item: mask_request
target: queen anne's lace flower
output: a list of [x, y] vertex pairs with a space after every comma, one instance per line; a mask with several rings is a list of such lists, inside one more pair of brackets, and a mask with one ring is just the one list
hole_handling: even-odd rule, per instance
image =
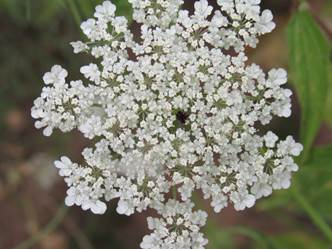
[[66, 133], [76, 128], [86, 137], [96, 142], [94, 148], [86, 148], [82, 154], [85, 160], [85, 164], [78, 164], [65, 157], [55, 163], [69, 188], [65, 202], [68, 206], [77, 205], [100, 215], [106, 211], [106, 202], [118, 198], [117, 213], [128, 215], [151, 208], [156, 209], [162, 218], [148, 218], [149, 228], [154, 232], [144, 237], [141, 247], [145, 249], [203, 248], [207, 242], [198, 229], [205, 224], [206, 214], [201, 211], [193, 211], [192, 193], [200, 189], [205, 199], [210, 199], [212, 206], [217, 213], [231, 202], [237, 211], [252, 207], [257, 199], [271, 194], [273, 189], [281, 189], [290, 187], [291, 173], [299, 169], [292, 158], [300, 154], [302, 146], [289, 137], [283, 142], [271, 131], [261, 136], [256, 124], [268, 124], [274, 116], [289, 117], [291, 113], [291, 91], [282, 87], [287, 82], [287, 72], [282, 69], [272, 69], [267, 75], [256, 64], [248, 65], [244, 51], [246, 46], [256, 47], [259, 36], [272, 31], [275, 27], [270, 10], [260, 11], [259, 0], [218, 0], [220, 10], [213, 10], [206, 0], [195, 1], [193, 14], [181, 9], [182, 0], [129, 0], [133, 8], [133, 19], [141, 24], [141, 38], [134, 40], [125, 18], [115, 16], [115, 7], [109, 0], [96, 8], [95, 18], [82, 22], [81, 29], [90, 41], [85, 43], [80, 41], [71, 43], [75, 53], [83, 52], [91, 54], [95, 58], [94, 62], [81, 68], [85, 81], [66, 81], [67, 71], [59, 66], [55, 66], [44, 77], [45, 86], [40, 97], [35, 100], [32, 115], [36, 120], [36, 128], [44, 128], [44, 134], [49, 137], [55, 127]]

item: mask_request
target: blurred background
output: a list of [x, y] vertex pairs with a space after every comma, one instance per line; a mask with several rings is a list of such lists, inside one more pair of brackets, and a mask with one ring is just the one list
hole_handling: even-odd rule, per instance
[[[69, 42], [83, 39], [79, 27], [80, 22], [92, 15], [95, 6], [103, 1], [97, 0], [0, 0], [0, 194], [0, 249], [107, 249], [137, 249], [143, 236], [147, 232], [146, 213], [124, 217], [116, 214], [114, 202], [110, 203], [108, 212], [100, 217], [75, 207], [68, 209], [63, 206], [66, 188], [53, 165], [53, 161], [64, 154], [78, 162], [82, 160], [79, 153], [89, 143], [77, 133], [63, 134], [57, 132], [50, 138], [43, 137], [42, 132], [35, 129], [29, 112], [34, 99], [40, 94], [42, 86], [42, 76], [54, 64], [60, 64], [68, 70], [71, 78], [79, 78], [79, 68], [90, 60], [86, 57], [73, 54]], [[204, 231], [209, 239], [209, 249], [259, 249], [269, 248], [292, 249], [332, 249], [331, 227], [332, 223], [332, 125], [332, 85], [330, 77], [326, 110], [315, 110], [327, 114], [320, 124], [314, 139], [314, 150], [306, 164], [294, 177], [296, 190], [277, 191], [270, 197], [259, 201], [254, 208], [241, 212], [236, 212], [230, 207], [217, 214], [212, 213], [208, 203], [200, 202], [210, 212], [209, 223]], [[289, 68], [289, 59], [287, 49], [287, 29], [289, 21], [297, 10], [298, 2], [289, 0], [262, 0], [262, 7], [271, 9], [275, 16], [277, 27], [275, 31], [262, 39], [257, 49], [247, 51], [251, 61], [259, 64], [266, 70], [275, 67]], [[314, 19], [330, 47], [332, 36], [332, 0], [312, 0], [309, 9]], [[291, 134], [299, 139], [301, 106], [294, 95], [293, 116], [289, 119], [275, 119], [270, 128], [282, 137]], [[117, 14], [131, 17], [131, 8], [126, 0], [112, 1], [118, 6]], [[185, 1], [188, 8], [195, 1]], [[291, 77], [289, 87], [294, 89]], [[332, 56], [328, 54], [331, 71], [331, 60]], [[216, 1], [210, 1], [214, 6]]]

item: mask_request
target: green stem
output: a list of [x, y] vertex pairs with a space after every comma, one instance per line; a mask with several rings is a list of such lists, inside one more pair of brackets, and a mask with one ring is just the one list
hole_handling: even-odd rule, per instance
[[332, 242], [332, 231], [330, 227], [315, 209], [307, 200], [297, 189], [295, 185], [292, 189], [292, 193], [294, 197], [298, 203], [307, 214], [320, 231], [324, 234], [329, 241]]
[[172, 189], [172, 197], [175, 201], [177, 198], [177, 190], [176, 186], [173, 186]]
[[77, 25], [80, 27], [82, 20], [81, 16], [77, 7], [74, 1], [72, 0], [66, 0], [67, 5], [72, 14]]
[[300, 0], [299, 10], [305, 10], [309, 9], [309, 2], [308, 4], [307, 0]]
[[26, 0], [26, 18], [29, 23], [31, 20], [31, 0]]
[[24, 241], [13, 249], [28, 249], [32, 248], [40, 241], [53, 231], [60, 225], [66, 214], [68, 210], [64, 205], [60, 205], [62, 206], [58, 208], [57, 212], [54, 217], [42, 230], [32, 237], [25, 241]]

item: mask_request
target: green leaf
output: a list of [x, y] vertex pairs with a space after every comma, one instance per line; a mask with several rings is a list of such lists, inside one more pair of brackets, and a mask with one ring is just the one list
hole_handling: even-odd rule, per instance
[[292, 80], [297, 91], [301, 108], [301, 128], [300, 135], [304, 148], [302, 159], [303, 163], [308, 158], [312, 145], [323, 118], [324, 110], [326, 102], [328, 82], [328, 73], [329, 51], [328, 44], [318, 25], [308, 11], [301, 9], [295, 14], [290, 23], [288, 29], [288, 37], [290, 68]]
[[[332, 128], [332, 53], [331, 55], [329, 69], [329, 79], [328, 83], [329, 83], [328, 89], [328, 93], [326, 106], [325, 113], [325, 119], [329, 124]], [[332, 48], [332, 43], [331, 46]]]

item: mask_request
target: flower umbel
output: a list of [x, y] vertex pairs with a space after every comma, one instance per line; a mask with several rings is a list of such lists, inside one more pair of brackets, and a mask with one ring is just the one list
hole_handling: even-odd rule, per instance
[[199, 230], [204, 225], [207, 215], [202, 211], [193, 211], [192, 192], [200, 189], [205, 199], [210, 199], [212, 206], [217, 213], [231, 203], [237, 211], [252, 207], [257, 199], [271, 194], [274, 189], [288, 188], [291, 183], [291, 174], [299, 169], [292, 158], [300, 154], [302, 147], [290, 136], [283, 141], [270, 131], [260, 136], [257, 124], [267, 125], [274, 116], [289, 117], [291, 113], [290, 90], [282, 87], [287, 81], [287, 72], [282, 69], [272, 69], [267, 75], [255, 64], [248, 65], [244, 47], [256, 47], [259, 36], [272, 31], [275, 27], [270, 10], [261, 11], [259, 6], [260, 0], [218, 0], [220, 10], [213, 10], [206, 0], [194, 2], [194, 13], [181, 9], [183, 0], [129, 0], [133, 8], [133, 20], [141, 24], [140, 39], [135, 39], [129, 29], [126, 18], [115, 16], [116, 7], [109, 0], [96, 7], [95, 18], [82, 22], [81, 29], [90, 42], [73, 42], [74, 53], [88, 53], [94, 58], [94, 62], [81, 68], [85, 81], [66, 81], [67, 71], [57, 64], [44, 77], [45, 86], [40, 97], [35, 100], [32, 112], [36, 127], [44, 129], [44, 135], [49, 136], [56, 127], [65, 133], [77, 128], [86, 138], [97, 141], [93, 148], [86, 148], [82, 153], [85, 163], [80, 165], [65, 157], [55, 163], [68, 186], [66, 205], [78, 205], [97, 214], [106, 212], [106, 202], [118, 198], [117, 213], [128, 215], [151, 208], [160, 213], [160, 218], [148, 218], [149, 227], [153, 232], [143, 238], [141, 249], [201, 249], [208, 243]]

